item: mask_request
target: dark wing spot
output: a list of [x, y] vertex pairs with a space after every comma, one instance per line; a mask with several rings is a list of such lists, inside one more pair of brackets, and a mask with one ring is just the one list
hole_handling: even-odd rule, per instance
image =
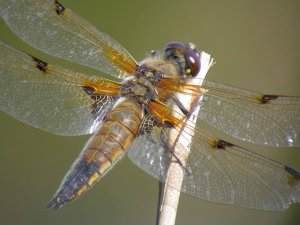
[[168, 128], [175, 128], [174, 124], [170, 123], [172, 122], [166, 121], [165, 120], [164, 125]]
[[82, 87], [85, 92], [89, 95], [92, 96], [95, 91], [95, 88], [88, 86], [84, 86]]
[[288, 184], [291, 186], [293, 186], [300, 182], [300, 173], [292, 168], [291, 167], [285, 166], [284, 170], [285, 169], [288, 172], [290, 176], [288, 178]]
[[47, 69], [48, 63], [45, 62], [35, 57], [31, 56], [33, 60], [36, 64], [36, 67], [40, 70], [44, 72], [47, 72]]
[[278, 96], [274, 95], [263, 95], [261, 98], [261, 102], [262, 104], [266, 104], [270, 102], [272, 100], [274, 100], [278, 98]]
[[116, 99], [112, 96], [103, 95], [99, 94], [95, 94], [96, 90], [95, 88], [88, 86], [82, 86], [82, 88], [85, 92], [85, 93], [89, 95], [89, 97], [94, 101], [90, 106], [92, 115], [98, 116], [102, 109], [106, 107], [111, 107], [112, 102]]
[[220, 140], [217, 141], [215, 145], [215, 148], [222, 150], [224, 150], [227, 148], [225, 147], [230, 147], [234, 146], [234, 145], [230, 143], [220, 139]]
[[54, 2], [55, 6], [55, 10], [58, 15], [63, 14], [66, 8], [58, 1], [56, 0]]

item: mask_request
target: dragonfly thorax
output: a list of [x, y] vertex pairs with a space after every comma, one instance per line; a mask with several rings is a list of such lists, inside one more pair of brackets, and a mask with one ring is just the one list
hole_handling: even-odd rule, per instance
[[163, 73], [154, 69], [149, 68], [146, 64], [141, 64], [143, 65], [138, 66], [135, 73], [131, 76], [127, 77], [124, 81], [122, 85], [122, 95], [132, 97], [142, 104], [148, 104], [151, 99], [155, 99], [157, 95], [156, 86], [163, 78]]

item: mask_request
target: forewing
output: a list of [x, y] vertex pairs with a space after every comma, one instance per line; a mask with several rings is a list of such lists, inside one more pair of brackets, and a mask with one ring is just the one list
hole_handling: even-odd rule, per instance
[[121, 45], [106, 34], [99, 31], [84, 19], [80, 17], [57, 1], [53, 0], [22, 0], [18, 1], [10, 0], [4, 0], [0, 6], [1, 17], [3, 18], [12, 31], [16, 33], [23, 41], [40, 50], [51, 55], [93, 68], [110, 75], [121, 78], [134, 71], [136, 66], [136, 62], [125, 49]]
[[119, 93], [119, 84], [106, 80], [101, 80], [99, 76], [95, 77], [82, 74], [58, 67], [50, 65], [38, 59], [25, 54], [0, 42], [0, 109], [20, 120], [35, 127], [54, 133], [62, 135], [79, 135], [92, 133], [102, 120], [108, 111], [109, 112]]
[[208, 81], [204, 81], [203, 86], [207, 91], [204, 96], [200, 107], [199, 118], [227, 134], [238, 139], [255, 144], [277, 147], [291, 146], [295, 147], [300, 145], [300, 97], [294, 97], [269, 95], [265, 95], [247, 91], [226, 85]]
[[[264, 210], [271, 210], [275, 211], [282, 210], [288, 207], [291, 202], [300, 202], [300, 175], [297, 171], [252, 152], [219, 139], [203, 130], [197, 130], [194, 135], [190, 153], [184, 152], [188, 147], [177, 143], [175, 149], [168, 149], [164, 143], [163, 139], [169, 140], [164, 130], [173, 128], [162, 128], [160, 134], [141, 134], [132, 145], [128, 154], [133, 163], [149, 174], [161, 181], [164, 182], [167, 176], [168, 165], [173, 154], [178, 159], [177, 163], [184, 172], [184, 177], [181, 190], [186, 193], [199, 198], [217, 203], [230, 204], [243, 207]], [[168, 183], [170, 186], [174, 184], [173, 188], [178, 188], [177, 185], [178, 176], [172, 172], [172, 177], [167, 177], [173, 181]], [[187, 153], [189, 156], [185, 167], [182, 160]], [[189, 135], [186, 133], [182, 133], [187, 139]]]
[[[170, 79], [161, 83], [160, 86], [171, 92], [189, 95], [204, 96], [197, 107], [200, 107], [198, 118], [206, 122], [221, 131], [237, 139], [254, 144], [276, 147], [295, 147], [300, 146], [300, 97], [281, 96], [271, 95], [265, 95], [241, 89], [231, 86], [215, 82], [204, 80], [201, 86], [197, 85], [187, 85], [183, 82]], [[201, 125], [197, 123], [198, 129]]]

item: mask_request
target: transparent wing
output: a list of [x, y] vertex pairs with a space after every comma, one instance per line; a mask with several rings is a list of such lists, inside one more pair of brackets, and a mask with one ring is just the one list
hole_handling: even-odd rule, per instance
[[[196, 197], [213, 202], [227, 204], [256, 209], [277, 211], [287, 208], [291, 202], [300, 202], [300, 174], [291, 168], [273, 161], [262, 156], [219, 139], [205, 131], [197, 129], [193, 137], [191, 148], [186, 166], [183, 166], [182, 160], [187, 153], [182, 151], [187, 148], [177, 143], [176, 147], [176, 151], [167, 148], [164, 139], [168, 142], [170, 137], [166, 136], [166, 129], [175, 129], [173, 128], [166, 128], [160, 129], [158, 128], [150, 134], [142, 134], [133, 142], [129, 150], [128, 155], [132, 162], [149, 174], [163, 182], [165, 181], [169, 164], [172, 156], [175, 155], [178, 160], [178, 163], [184, 172], [184, 179], [181, 187], [181, 191]], [[167, 177], [173, 181], [167, 184], [175, 184], [174, 189], [178, 188], [176, 184], [178, 183], [176, 173], [172, 177]], [[181, 135], [188, 137], [187, 133]]]
[[134, 140], [130, 145], [128, 151], [128, 156], [132, 161], [135, 164], [147, 173], [152, 176], [163, 182], [167, 176], [167, 172], [169, 165], [171, 157], [167, 150], [162, 142], [161, 137], [162, 130], [155, 125], [154, 121], [151, 117], [146, 116], [142, 123], [140, 127], [139, 133]]
[[10, 0], [1, 1], [0, 9], [1, 16], [5, 21], [12, 31], [16, 33], [22, 40], [34, 47], [46, 53], [83, 65], [99, 70], [107, 74], [120, 78], [125, 76], [135, 70], [136, 64], [135, 60], [129, 54], [124, 47], [107, 35], [99, 31], [88, 22], [80, 17], [57, 1], [53, 0], [22, 0], [18, 1]]
[[100, 80], [99, 76], [95, 77], [78, 73], [55, 66], [50, 65], [38, 59], [25, 54], [0, 42], [0, 109], [20, 120], [35, 127], [51, 132], [62, 135], [78, 135], [92, 133], [112, 106], [116, 99], [119, 93], [119, 84], [106, 80]]
[[[202, 100], [199, 105], [200, 109], [198, 118], [206, 122], [221, 131], [237, 139], [254, 144], [276, 147], [283, 147], [288, 146], [293, 147], [300, 146], [300, 97], [281, 96], [271, 95], [265, 95], [248, 91], [231, 86], [215, 82], [204, 80], [201, 86], [197, 85], [189, 85], [177, 80], [167, 79], [160, 84], [161, 87], [172, 92], [191, 95], [196, 95], [203, 96]], [[198, 123], [197, 127], [201, 126]]]

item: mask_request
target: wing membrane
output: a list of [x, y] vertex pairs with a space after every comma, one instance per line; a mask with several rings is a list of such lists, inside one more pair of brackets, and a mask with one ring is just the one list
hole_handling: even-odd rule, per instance
[[204, 95], [199, 105], [200, 109], [198, 118], [208, 123], [219, 130], [237, 139], [254, 144], [276, 147], [283, 147], [288, 146], [293, 147], [300, 146], [300, 97], [265, 95], [248, 91], [220, 83], [204, 80], [201, 86], [197, 85], [189, 85], [179, 81], [169, 79], [160, 84], [160, 86], [172, 92], [190, 95]]
[[0, 7], [1, 16], [5, 21], [12, 31], [16, 33], [22, 40], [34, 47], [46, 53], [83, 65], [88, 66], [110, 75], [120, 78], [126, 76], [126, 74], [131, 73], [135, 70], [136, 62], [125, 49], [121, 45], [106, 34], [99, 31], [88, 22], [74, 13], [70, 9], [66, 8], [57, 1], [53, 0], [23, 0], [17, 1], [9, 0], [5, 0]]
[[0, 108], [7, 113], [24, 122], [38, 128], [61, 135], [79, 135], [92, 133], [101, 121], [103, 117], [110, 109], [118, 95], [118, 90], [119, 84], [106, 80], [101, 80], [97, 77], [89, 76], [68, 70], [55, 66], [50, 65], [33, 57], [29, 56], [0, 42]]
[[[250, 208], [264, 210], [271, 210], [275, 211], [287, 208], [291, 202], [300, 202], [300, 174], [294, 170], [288, 167], [247, 150], [222, 140], [201, 129], [197, 129], [193, 137], [188, 159], [186, 166], [182, 168], [184, 172], [184, 179], [180, 190], [195, 197], [218, 203], [230, 204]], [[128, 153], [128, 155], [132, 162], [149, 174], [163, 182], [165, 181], [167, 174], [168, 166], [173, 154], [172, 149], [167, 149], [163, 139], [169, 140], [170, 137], [164, 135], [169, 132], [161, 130], [161, 132], [156, 131], [149, 135], [140, 135], [132, 145]], [[187, 153], [185, 151], [186, 147], [177, 142], [175, 154], [180, 167], [185, 164], [180, 162]], [[178, 176], [175, 173], [172, 177], [167, 177], [173, 181], [167, 183], [176, 189]], [[181, 134], [189, 139], [187, 133]], [[164, 130], [175, 128], [163, 128]]]

